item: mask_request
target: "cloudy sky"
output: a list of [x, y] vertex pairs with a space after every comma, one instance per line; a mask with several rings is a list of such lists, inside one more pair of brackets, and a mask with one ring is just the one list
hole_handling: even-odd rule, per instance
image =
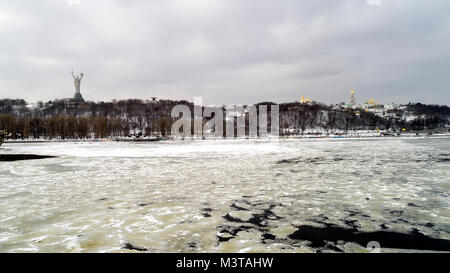
[[395, 102], [399, 103], [416, 102], [450, 104], [450, 0], [312, 0], [308, 1], [294, 0], [163, 0], [159, 1], [139, 0], [2, 0], [0, 4], [0, 98], [23, 98], [31, 102], [73, 96], [74, 90], [71, 69], [86, 73], [81, 86], [84, 98], [95, 101], [116, 99], [160, 97], [160, 98], [193, 100], [193, 96], [202, 96], [205, 103], [253, 103], [263, 101], [286, 102], [298, 100], [302, 94], [315, 100], [330, 103], [347, 100], [350, 89], [355, 89], [358, 103], [373, 97], [381, 103]]

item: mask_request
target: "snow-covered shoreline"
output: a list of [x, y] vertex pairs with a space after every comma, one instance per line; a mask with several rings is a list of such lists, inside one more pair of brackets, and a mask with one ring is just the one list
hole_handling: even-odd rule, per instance
[[423, 134], [417, 134], [409, 133], [411, 134], [393, 135], [370, 134], [350, 135], [345, 136], [339, 135], [297, 135], [263, 138], [237, 138], [231, 139], [221, 138], [223, 139], [215, 138], [198, 139], [194, 137], [185, 139], [174, 139], [170, 138], [166, 139], [156, 139], [134, 138], [107, 138], [95, 139], [97, 138], [89, 139], [28, 139], [18, 140], [8, 139], [4, 140], [4, 144], [13, 143], [69, 143], [73, 142], [76, 143], [82, 143], [89, 142], [93, 143], [104, 142], [137, 142], [162, 142], [185, 141], [218, 141], [222, 140], [235, 141], [242, 141], [247, 140], [254, 141], [262, 140], [260, 141], [277, 140], [291, 140], [314, 139], [375, 139], [384, 138], [388, 139], [403, 138], [450, 138], [450, 134], [435, 134], [431, 135]]

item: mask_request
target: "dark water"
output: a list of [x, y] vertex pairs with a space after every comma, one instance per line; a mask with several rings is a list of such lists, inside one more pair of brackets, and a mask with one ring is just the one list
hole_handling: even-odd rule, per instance
[[0, 154], [0, 161], [10, 161], [27, 160], [38, 159], [53, 158], [54, 156], [41, 155], [29, 154]]

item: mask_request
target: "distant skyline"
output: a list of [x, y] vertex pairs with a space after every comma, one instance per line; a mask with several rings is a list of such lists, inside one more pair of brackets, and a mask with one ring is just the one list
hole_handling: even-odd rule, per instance
[[45, 101], [73, 96], [75, 91], [71, 70], [85, 73], [81, 85], [81, 92], [86, 100], [99, 101], [134, 98], [147, 99], [151, 97], [193, 100], [195, 96], [202, 96], [204, 104], [247, 104], [265, 101], [284, 102], [299, 101], [302, 95], [316, 101], [328, 103], [348, 102], [350, 89], [354, 89], [357, 103], [362, 103], [372, 98], [381, 103], [398, 103], [419, 102], [433, 104], [450, 105], [450, 1], [446, 0], [326, 0], [305, 1], [295, 0], [275, 1], [203, 0], [100, 0], [96, 1], [78, 0], [5, 0], [0, 3], [0, 98], [22, 98], [29, 102]]

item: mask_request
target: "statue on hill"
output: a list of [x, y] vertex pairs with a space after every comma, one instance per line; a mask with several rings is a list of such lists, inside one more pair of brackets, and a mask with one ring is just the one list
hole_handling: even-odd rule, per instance
[[81, 79], [83, 78], [84, 74], [82, 73], [79, 75], [74, 74], [73, 69], [72, 71], [72, 76], [74, 80], [75, 91], [74, 100], [80, 102], [84, 102], [84, 100], [80, 92]]
[[76, 93], [80, 93], [81, 78], [82, 79], [84, 75], [82, 72], [80, 75], [75, 75], [72, 70], [72, 75], [74, 80], [74, 84], [76, 91]]

